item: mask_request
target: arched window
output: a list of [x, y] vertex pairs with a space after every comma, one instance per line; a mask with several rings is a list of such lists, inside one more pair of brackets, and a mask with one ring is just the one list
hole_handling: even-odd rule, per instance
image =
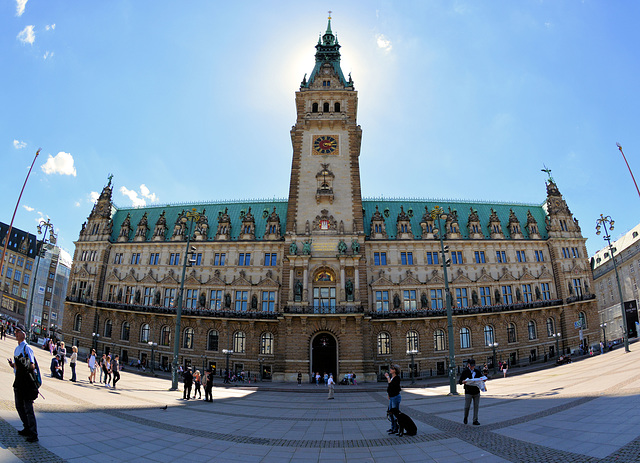
[[121, 340], [125, 341], [129, 341], [130, 337], [130, 326], [129, 322], [124, 322], [122, 323], [121, 332]]
[[546, 321], [547, 333], [548, 337], [552, 337], [555, 332], [555, 323], [553, 318], [548, 318]]
[[274, 350], [274, 338], [273, 334], [269, 332], [266, 332], [261, 335], [260, 352], [262, 354], [273, 354]]
[[439, 351], [444, 351], [446, 348], [445, 341], [445, 337], [444, 330], [440, 329], [438, 329], [434, 331], [434, 350]]
[[323, 103], [323, 112], [328, 113], [330, 107], [328, 102], [324, 102], [326, 103]]
[[150, 332], [150, 328], [149, 324], [144, 323], [141, 327], [140, 334], [140, 342], [145, 343], [149, 342]]
[[340, 109], [340, 104], [341, 103], [338, 102], [334, 103], [334, 112], [340, 112], [341, 108]]
[[390, 354], [390, 335], [385, 332], [380, 332], [377, 337], [378, 355], [386, 355]]
[[313, 113], [317, 113], [318, 111], [318, 103], [316, 102], [315, 101], [312, 105], [312, 111]]
[[244, 353], [245, 351], [245, 346], [246, 336], [244, 332], [243, 331], [239, 331], [235, 333], [234, 332], [233, 341], [233, 348], [234, 352], [239, 353]]
[[471, 347], [471, 339], [470, 330], [466, 327], [464, 327], [460, 329], [460, 344], [462, 349], [469, 348]]
[[194, 332], [193, 328], [187, 327], [189, 328], [185, 328], [183, 335], [183, 348], [188, 349], [193, 349], [194, 333]]
[[171, 341], [171, 331], [169, 326], [167, 325], [166, 325], [161, 328], [160, 336], [160, 340], [159, 344], [163, 346], [169, 346]]
[[517, 342], [517, 338], [516, 327], [515, 323], [509, 323], [507, 327], [507, 335], [508, 341], [509, 343], [513, 343]]
[[207, 350], [216, 351], [218, 351], [219, 334], [217, 330], [211, 330], [208, 332], [207, 343]]
[[406, 343], [407, 351], [419, 351], [419, 336], [417, 331], [413, 330], [407, 332], [406, 337]]
[[104, 332], [104, 337], [110, 338], [112, 334], [112, 321], [109, 319], [105, 321]]
[[81, 314], [77, 314], [75, 317], [74, 322], [74, 331], [81, 331], [82, 319], [82, 318]]
[[491, 346], [494, 342], [494, 330], [493, 326], [489, 325], [488, 325], [484, 327], [484, 334], [485, 346]]
[[587, 328], [587, 322], [586, 315], [584, 312], [580, 312], [579, 315], [580, 327], [583, 329]]
[[531, 320], [528, 323], [528, 334], [529, 340], [533, 340], [537, 339], [537, 332], [536, 325], [535, 321]]

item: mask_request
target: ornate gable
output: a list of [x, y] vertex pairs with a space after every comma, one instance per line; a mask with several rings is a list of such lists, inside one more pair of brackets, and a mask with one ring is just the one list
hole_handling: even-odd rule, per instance
[[139, 222], [137, 226], [136, 233], [135, 231], [134, 241], [146, 241], [146, 237], [147, 233], [149, 230], [147, 222], [147, 212], [145, 212], [143, 216]]
[[171, 241], [184, 241], [186, 238], [186, 219], [186, 213], [184, 209], [179, 215], [175, 222], [173, 232], [171, 237]]
[[228, 213], [228, 207], [224, 211], [220, 211], [218, 215], [218, 224], [215, 239], [221, 241], [226, 241], [230, 240], [231, 224], [230, 217]]
[[517, 279], [514, 276], [509, 270], [507, 267], [503, 267], [502, 270], [502, 274], [498, 279], [498, 281], [513, 281]]
[[476, 239], [480, 239], [484, 238], [481, 227], [480, 221], [477, 210], [470, 208], [470, 213], [468, 218], [467, 227], [469, 235], [469, 238]]
[[420, 225], [422, 229], [422, 239], [435, 239], [434, 230], [434, 220], [429, 211], [427, 206], [425, 206], [425, 213], [422, 218]]
[[194, 241], [203, 241], [207, 240], [209, 227], [208, 218], [205, 213], [206, 213], [206, 209], [204, 209], [198, 220], [196, 226], [194, 233]]
[[402, 204], [397, 219], [397, 228], [396, 235], [397, 239], [412, 239], [413, 237], [410, 220], [410, 216], [405, 212]]
[[452, 278], [452, 283], [461, 284], [468, 284], [473, 283], [464, 273], [461, 269], [457, 269], [459, 270], [454, 274], [453, 280]]
[[378, 205], [376, 205], [376, 210], [372, 217], [371, 222], [370, 239], [388, 239], [386, 228], [384, 218], [379, 211]]
[[511, 237], [515, 239], [520, 239], [524, 238], [521, 230], [520, 223], [512, 208], [510, 210], [509, 221], [508, 226]]
[[130, 216], [129, 212], [121, 225], [121, 227], [117, 241], [120, 242], [126, 242], [129, 240], [129, 236], [131, 231]]
[[276, 212], [276, 208], [274, 205], [273, 211], [268, 217], [264, 235], [264, 240], [277, 240], [281, 239], [281, 225], [279, 216]]
[[107, 282], [113, 282], [117, 283], [121, 281], [121, 280], [118, 276], [117, 271], [118, 270], [114, 268], [107, 276], [106, 279]]
[[173, 274], [173, 273], [170, 269], [170, 272], [158, 283], [168, 286], [178, 285], [179, 283], [178, 281]]
[[220, 270], [216, 269], [213, 276], [209, 277], [208, 281], [202, 283], [208, 286], [215, 286], [222, 287], [226, 286], [226, 282], [220, 278]]
[[394, 283], [389, 279], [385, 276], [380, 275], [378, 278], [373, 281], [372, 280], [371, 286], [374, 287], [389, 287], [394, 286]]
[[527, 212], [527, 221], [526, 226], [529, 238], [536, 239], [540, 239], [541, 237], [536, 219], [533, 216], [529, 209]]
[[491, 207], [491, 214], [490, 214], [488, 227], [491, 239], [504, 239], [504, 236], [501, 223], [496, 211]]
[[489, 273], [486, 270], [486, 268], [482, 267], [481, 272], [481, 276], [475, 281], [480, 282], [485, 282], [492, 283], [496, 281], [495, 279], [491, 277]]
[[247, 212], [243, 215], [241, 211], [242, 223], [241, 230], [238, 239], [241, 240], [255, 240], [255, 221], [254, 217], [251, 212], [251, 207], [249, 207]]
[[459, 224], [458, 221], [457, 211], [455, 209], [453, 210], [449, 206], [445, 227], [446, 232], [445, 235], [448, 239], [457, 239], [461, 237]]
[[155, 278], [153, 277], [152, 272], [150, 269], [149, 271], [140, 281], [141, 283], [146, 284], [156, 284], [157, 282]]
[[152, 241], [164, 241], [166, 237], [167, 226], [166, 221], [165, 215], [165, 211], [163, 210], [155, 226]]

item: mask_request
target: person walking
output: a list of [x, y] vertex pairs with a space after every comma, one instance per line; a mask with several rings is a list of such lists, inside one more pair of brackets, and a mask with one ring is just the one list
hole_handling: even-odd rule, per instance
[[473, 414], [473, 425], [479, 425], [478, 416], [480, 393], [480, 388], [474, 385], [467, 384], [467, 380], [483, 377], [481, 373], [475, 366], [476, 363], [474, 359], [469, 359], [467, 362], [467, 368], [464, 369], [460, 376], [458, 383], [464, 385], [465, 395], [464, 416], [463, 423], [467, 425], [470, 407], [472, 400], [474, 405]]
[[119, 355], [115, 355], [113, 359], [110, 364], [112, 377], [113, 385], [113, 389], [117, 388], [116, 387], [116, 383], [120, 380], [119, 365]]
[[193, 377], [195, 389], [194, 390], [194, 401], [196, 397], [196, 394], [198, 394], [198, 398], [200, 399], [202, 398], [201, 389], [201, 375], [199, 371], [200, 370], [196, 370]]
[[205, 372], [203, 382], [205, 393], [205, 401], [212, 402], [213, 402], [212, 394], [213, 382], [213, 373], [211, 369], [210, 368]]
[[502, 370], [503, 372], [503, 378], [506, 378], [508, 369], [508, 362], [505, 361], [503, 364]]
[[76, 373], [77, 353], [77, 348], [76, 346], [72, 346], [72, 353], [70, 359], [70, 366], [72, 373], [72, 377], [70, 381], [72, 382], [76, 382], [77, 378], [76, 377]]
[[334, 399], [334, 390], [335, 382], [332, 374], [330, 374], [327, 381], [328, 391], [328, 400]]
[[384, 374], [388, 382], [387, 392], [389, 400], [388, 410], [390, 413], [391, 427], [387, 432], [390, 434], [394, 434], [398, 432], [398, 424], [396, 416], [398, 414], [393, 412], [394, 409], [399, 411], [399, 407], [401, 400], [401, 390], [399, 373], [401, 368], [397, 365], [391, 365], [390, 370], [391, 376], [388, 372]]
[[[15, 379], [13, 383], [15, 406], [24, 428], [17, 433], [26, 437], [27, 442], [38, 442], [37, 424], [33, 406], [33, 402], [37, 396], [37, 390], [34, 398], [33, 393], [33, 388], [30, 386], [31, 380], [28, 375], [35, 370], [37, 363], [32, 349], [25, 341], [26, 336], [24, 326], [17, 323], [15, 330], [15, 335], [18, 345], [14, 351], [14, 359], [8, 359], [9, 364], [14, 370]], [[25, 369], [25, 364], [20, 361], [20, 357], [29, 359], [29, 366]]]
[[319, 384], [320, 378], [320, 373], [318, 372], [317, 371], [315, 376], [316, 386], [320, 385]]
[[300, 372], [298, 372], [297, 377], [298, 386], [301, 386], [302, 378], [302, 373]]
[[193, 381], [193, 375], [192, 375], [190, 367], [184, 372], [183, 376], [184, 386], [183, 399], [188, 400], [190, 399], [191, 392]]
[[87, 361], [90, 372], [88, 379], [89, 379], [90, 384], [93, 384], [95, 381], [97, 362], [96, 357], [96, 353], [95, 349], [91, 349], [91, 354]]

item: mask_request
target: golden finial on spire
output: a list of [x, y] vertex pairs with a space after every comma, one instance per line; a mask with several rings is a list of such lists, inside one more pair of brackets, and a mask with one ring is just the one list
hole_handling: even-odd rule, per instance
[[328, 18], [330, 21], [332, 12], [330, 9], [328, 12], [329, 16]]

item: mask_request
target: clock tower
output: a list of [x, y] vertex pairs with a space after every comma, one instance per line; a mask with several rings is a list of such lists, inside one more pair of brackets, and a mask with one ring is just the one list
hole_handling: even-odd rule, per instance
[[289, 275], [283, 275], [283, 281], [289, 280], [290, 293], [289, 304], [317, 307], [353, 306], [367, 303], [366, 287], [366, 279], [363, 255], [364, 248], [363, 208], [362, 204], [359, 165], [361, 129], [357, 124], [357, 93], [350, 75], [346, 79], [340, 67], [340, 44], [331, 29], [331, 18], [329, 17], [327, 29], [316, 45], [315, 65], [308, 79], [306, 74], [295, 97], [297, 118], [291, 132], [293, 151], [286, 229], [286, 238], [290, 264]]

